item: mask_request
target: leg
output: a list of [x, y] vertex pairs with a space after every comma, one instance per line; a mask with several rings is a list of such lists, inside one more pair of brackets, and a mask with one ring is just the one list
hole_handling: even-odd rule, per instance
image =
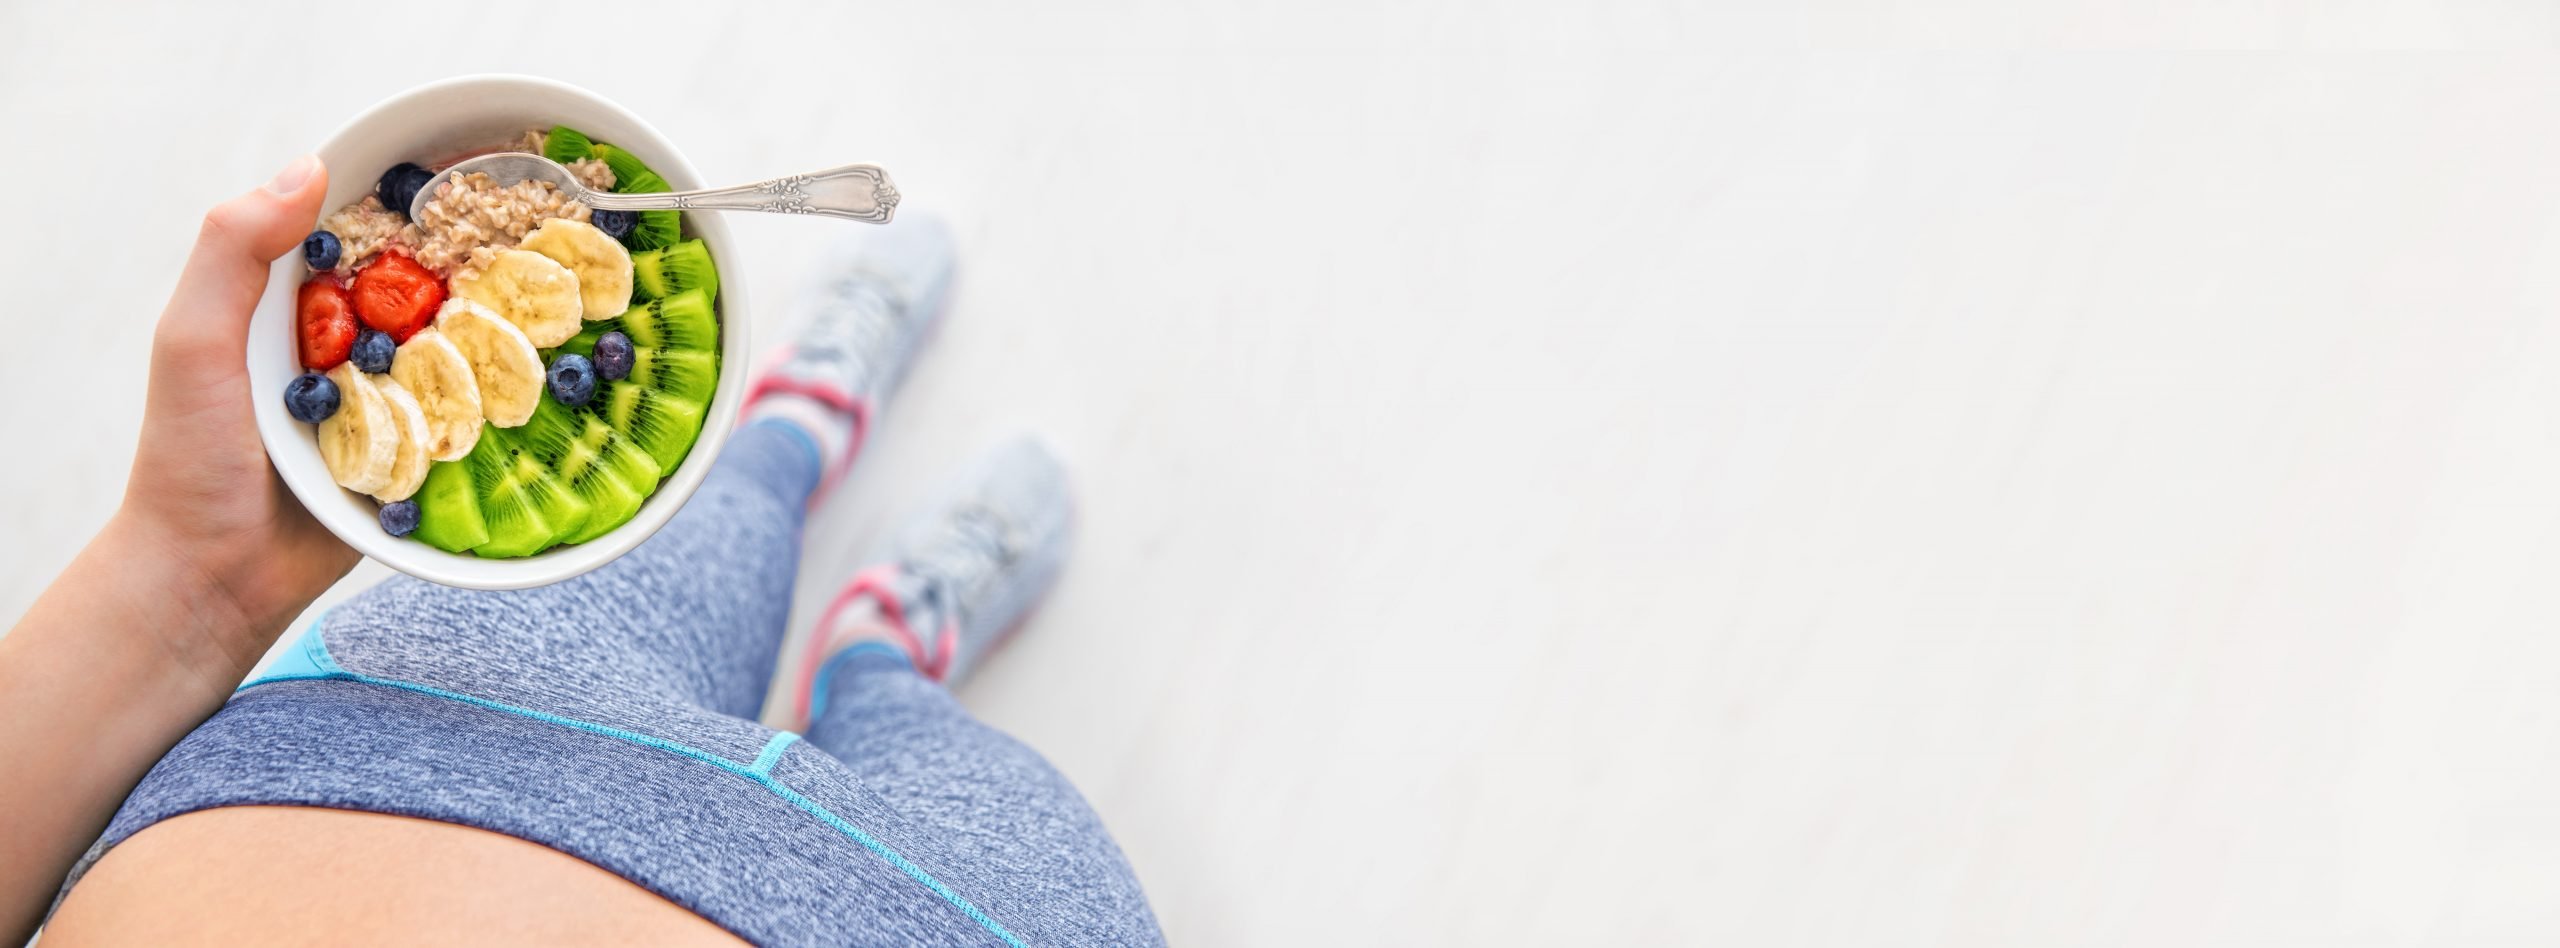
[[974, 891], [1003, 891], [1052, 910], [1080, 944], [1159, 944], [1162, 940], [1135, 875], [1096, 814], [1069, 782], [1032, 749], [971, 717], [944, 687], [921, 674], [901, 654], [873, 643], [850, 648], [830, 660], [820, 683], [829, 690], [821, 716], [808, 730], [807, 742], [833, 756], [901, 817], [937, 843], [946, 865], [968, 867], [965, 880]]
[[[158, 821], [201, 809], [246, 805], [316, 806], [408, 816], [483, 828], [547, 845], [622, 876], [759, 944], [981, 945], [1162, 943], [1128, 870], [1079, 798], [1034, 755], [970, 721], [911, 671], [919, 712], [869, 737], [876, 744], [908, 735], [926, 755], [867, 758], [901, 804], [829, 753], [751, 723], [778, 642], [807, 499], [860, 443], [861, 425], [922, 334], [948, 271], [947, 248], [929, 226], [887, 254], [858, 259], [830, 298], [849, 305], [821, 314], [760, 385], [746, 425], [681, 515], [633, 554], [581, 579], [540, 590], [485, 594], [395, 580], [339, 608], [295, 653], [301, 664], [246, 690], [153, 768], [79, 869]], [[932, 630], [935, 678], [961, 674], [1046, 580], [1062, 519], [1016, 519], [1002, 496], [984, 496], [897, 563], [880, 595]], [[922, 788], [937, 781], [960, 792], [1018, 796], [1026, 839], [1002, 850], [988, 833], [945, 833], [970, 811], [921, 804]], [[861, 669], [829, 687], [857, 709], [895, 698]], [[976, 777], [941, 770], [930, 756], [977, 771]]]
[[808, 439], [791, 426], [769, 421], [749, 424], [734, 437], [710, 476], [677, 516], [633, 552], [589, 574], [544, 588], [510, 591], [465, 591], [398, 576], [331, 611], [321, 634], [332, 659], [352, 672], [451, 688], [503, 702], [555, 709], [577, 717], [602, 712], [622, 698], [651, 705], [680, 703], [727, 715], [751, 718], [761, 703], [787, 616], [806, 500], [819, 479], [820, 459]]
[[956, 870], [972, 891], [1003, 894], [999, 905], [1039, 905], [1068, 943], [1149, 944], [1161, 942], [1135, 877], [1098, 818], [1070, 783], [1033, 750], [970, 717], [942, 684], [967, 675], [1020, 624], [1057, 576], [1069, 541], [1069, 502], [1059, 464], [1035, 442], [1021, 441], [993, 452], [943, 500], [912, 521], [880, 563], [857, 574], [812, 637], [833, 654], [817, 664], [801, 705], [810, 709], [807, 744], [831, 756], [899, 819], [901, 840]]

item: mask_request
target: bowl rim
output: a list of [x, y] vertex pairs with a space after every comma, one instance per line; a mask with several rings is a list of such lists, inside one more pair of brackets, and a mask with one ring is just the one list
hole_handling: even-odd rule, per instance
[[[266, 396], [302, 370], [297, 358], [285, 357], [281, 379], [262, 369], [259, 346], [272, 346], [280, 331], [288, 350], [292, 343], [292, 299], [303, 278], [298, 248], [271, 264], [267, 288], [254, 311], [246, 350], [257, 429], [273, 470], [297, 500], [334, 535], [364, 555], [402, 573], [442, 585], [478, 589], [514, 589], [548, 585], [586, 573], [626, 554], [669, 522], [702, 484], [734, 427], [750, 353], [745, 289], [734, 241], [718, 214], [687, 214], [689, 236], [702, 238], [721, 267], [721, 371], [699, 435], [676, 471], [666, 477], [631, 520], [594, 539], [519, 558], [485, 558], [446, 552], [414, 539], [386, 534], [371, 515], [352, 525], [344, 503], [349, 497], [319, 461], [313, 426], [291, 419], [279, 398]], [[313, 152], [333, 151], [354, 131], [380, 115], [463, 90], [498, 93], [536, 89], [551, 96], [579, 100], [629, 125], [664, 148], [649, 156], [652, 168], [678, 189], [703, 187], [703, 178], [673, 140], [634, 111], [601, 94], [557, 79], [521, 74], [483, 73], [450, 77], [413, 86], [379, 100], [342, 122]], [[344, 169], [331, 167], [332, 181]]]

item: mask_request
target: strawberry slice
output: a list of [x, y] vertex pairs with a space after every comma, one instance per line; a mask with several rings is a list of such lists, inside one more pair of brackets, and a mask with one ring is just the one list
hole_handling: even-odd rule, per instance
[[358, 331], [356, 318], [347, 289], [333, 276], [323, 274], [312, 277], [297, 292], [297, 327], [299, 358], [305, 370], [317, 372], [332, 369], [347, 359]]
[[355, 314], [365, 325], [390, 335], [395, 342], [403, 342], [430, 322], [447, 297], [444, 284], [434, 273], [403, 254], [388, 252], [379, 255], [358, 272], [353, 281], [352, 292]]

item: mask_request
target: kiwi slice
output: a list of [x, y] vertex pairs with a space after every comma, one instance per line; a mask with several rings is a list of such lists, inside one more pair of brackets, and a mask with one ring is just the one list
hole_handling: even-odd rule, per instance
[[616, 433], [605, 420], [590, 412], [572, 410], [545, 399], [521, 431], [524, 449], [548, 469], [552, 480], [591, 508], [583, 523], [555, 540], [564, 543], [577, 543], [596, 538], [628, 521], [658, 484], [659, 470], [653, 458]]
[[718, 286], [717, 272], [705, 243], [696, 237], [667, 247], [633, 254], [635, 287], [645, 299], [661, 299], [692, 289], [701, 288], [709, 296], [716, 297]]
[[678, 467], [700, 432], [705, 416], [704, 403], [676, 396], [642, 385], [616, 383], [599, 395], [601, 413], [614, 430], [624, 436], [653, 460], [661, 472], [671, 473]]
[[546, 158], [564, 165], [576, 161], [593, 157], [594, 144], [585, 135], [568, 127], [555, 125], [545, 136], [543, 152]]
[[411, 536], [441, 550], [459, 553], [487, 543], [491, 537], [481, 513], [476, 486], [470, 473], [466, 458], [453, 461], [432, 463], [426, 480], [413, 498], [420, 507], [420, 522]]
[[[496, 557], [527, 555], [548, 546], [554, 528], [517, 481], [515, 448], [506, 429], [484, 428], [472, 451], [459, 461], [436, 463], [420, 493], [421, 521], [417, 536], [441, 549], [456, 550], [464, 540], [472, 540], [469, 547], [477, 555]], [[468, 497], [458, 496], [466, 486]], [[431, 533], [429, 522], [437, 522]]]
[[555, 348], [540, 352], [546, 367], [560, 353], [573, 353], [591, 358], [597, 341], [606, 333], [625, 329], [618, 316], [604, 320], [587, 322], [580, 333]]
[[[589, 158], [602, 160], [616, 176], [615, 193], [659, 193], [673, 190], [665, 180], [634, 155], [612, 145], [595, 142], [574, 129], [555, 125], [544, 138], [544, 157], [563, 164]], [[640, 211], [634, 229], [621, 240], [631, 250], [645, 250], [666, 247], [681, 239], [678, 211]]]
[[647, 387], [684, 400], [707, 405], [715, 392], [717, 379], [716, 361], [710, 352], [635, 345], [633, 366], [625, 382]]
[[620, 316], [586, 323], [580, 333], [545, 355], [547, 360], [551, 355], [564, 352], [592, 356], [596, 342], [606, 333], [623, 332], [639, 347], [710, 353], [716, 353], [718, 346], [718, 323], [705, 290], [686, 290], [663, 300], [653, 300], [635, 307]]
[[623, 324], [621, 328], [637, 346], [709, 353], [717, 350], [719, 329], [707, 289], [691, 289], [647, 304], [618, 317]]
[[[525, 436], [519, 432], [510, 439], [517, 443], [511, 448], [512, 462], [506, 476], [551, 529], [548, 535], [528, 553], [546, 549], [581, 530], [593, 514], [593, 505], [569, 489], [567, 484], [553, 477], [550, 468]], [[526, 555], [522, 553], [491, 554], [485, 546], [481, 551], [485, 555]]]
[[[668, 247], [681, 240], [679, 212], [671, 210], [638, 211], [634, 227], [621, 239], [628, 249], [639, 251]], [[663, 178], [640, 164], [626, 152], [606, 146], [596, 147], [616, 176], [615, 193], [662, 193], [674, 190]]]
[[[609, 145], [591, 144], [592, 156], [602, 160], [614, 174], [618, 182], [630, 181], [644, 177], [656, 178], [655, 174], [646, 164], [626, 150]], [[617, 191], [626, 190], [617, 185]], [[635, 191], [628, 193], [648, 193]]]

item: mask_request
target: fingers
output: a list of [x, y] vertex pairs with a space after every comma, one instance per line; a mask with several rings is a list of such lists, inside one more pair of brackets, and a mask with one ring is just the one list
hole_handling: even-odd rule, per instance
[[316, 156], [299, 157], [266, 186], [220, 204], [206, 213], [195, 245], [159, 326], [162, 341], [183, 346], [220, 346], [235, 352], [244, 344], [251, 312], [264, 289], [271, 262], [293, 250], [314, 226], [327, 191], [327, 171]]

